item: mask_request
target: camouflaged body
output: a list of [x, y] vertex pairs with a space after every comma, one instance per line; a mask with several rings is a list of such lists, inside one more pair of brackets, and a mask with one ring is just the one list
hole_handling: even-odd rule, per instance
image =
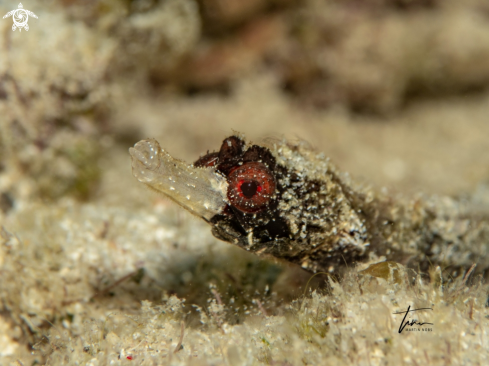
[[[396, 198], [374, 191], [368, 186], [355, 184], [348, 175], [340, 172], [324, 155], [314, 152], [305, 143], [291, 144], [284, 141], [268, 144], [276, 163], [274, 171], [277, 181], [277, 194], [267, 214], [255, 215], [246, 233], [239, 229], [231, 219], [214, 218], [213, 234], [220, 239], [234, 243], [247, 250], [260, 255], [271, 256], [295, 263], [312, 272], [324, 271], [334, 272], [358, 262], [373, 262], [388, 259], [425, 272], [431, 264], [451, 268], [452, 272], [479, 262], [479, 270], [489, 267], [489, 220], [485, 217], [470, 214], [464, 210], [461, 203], [448, 198]], [[264, 228], [271, 218], [279, 216], [285, 223], [288, 233], [272, 240]]]
[[[477, 262], [479, 272], [489, 268], [489, 217], [485, 215], [472, 213], [463, 202], [447, 198], [428, 198], [421, 196], [409, 199], [378, 192], [366, 185], [357, 184], [346, 174], [341, 172], [322, 154], [316, 153], [304, 143], [291, 144], [285, 141], [269, 141], [263, 146], [246, 143], [241, 136], [231, 136], [224, 140], [219, 152], [209, 153], [190, 165], [174, 159], [152, 139], [140, 141], [130, 150], [133, 158], [133, 172], [139, 181], [164, 194], [187, 210], [211, 224], [213, 236], [262, 256], [272, 257], [294, 263], [311, 272], [336, 272], [360, 262], [394, 261], [424, 272], [432, 265], [439, 265], [453, 275]], [[275, 188], [271, 194], [256, 201], [260, 206], [241, 205], [242, 197], [231, 194], [237, 169], [260, 166], [264, 175]], [[250, 170], [250, 180], [257, 176]]]

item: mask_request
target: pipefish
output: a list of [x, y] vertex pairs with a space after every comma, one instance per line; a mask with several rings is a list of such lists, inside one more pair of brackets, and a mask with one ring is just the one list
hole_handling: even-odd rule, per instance
[[337, 272], [354, 263], [392, 261], [426, 272], [431, 265], [439, 265], [455, 276], [476, 262], [479, 273], [489, 267], [489, 217], [466, 210], [461, 202], [447, 197], [429, 198], [423, 196], [403, 198], [376, 191], [367, 185], [356, 183], [348, 174], [341, 171], [323, 154], [315, 152], [302, 142], [273, 141], [260, 145], [247, 142], [241, 134], [225, 138], [218, 152], [207, 153], [191, 164], [172, 158], [154, 139], [141, 140], [130, 150], [133, 174], [139, 181], [170, 198], [185, 209], [204, 220], [211, 226], [212, 234], [219, 239], [231, 243], [260, 256], [272, 257], [299, 265], [310, 272]]

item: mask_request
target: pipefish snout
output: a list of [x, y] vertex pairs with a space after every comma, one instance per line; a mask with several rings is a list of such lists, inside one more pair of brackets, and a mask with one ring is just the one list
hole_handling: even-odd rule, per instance
[[359, 262], [394, 261], [424, 271], [432, 264], [450, 268], [453, 275], [477, 262], [479, 271], [489, 268], [489, 218], [466, 212], [456, 199], [398, 198], [377, 192], [369, 187], [357, 184], [322, 155], [312, 151], [305, 143], [291, 143], [284, 140], [271, 142], [263, 146], [245, 142], [243, 137], [234, 135], [225, 139], [219, 150], [202, 156], [192, 165], [172, 158], [154, 139], [139, 141], [130, 151], [134, 176], [141, 182], [165, 195], [187, 210], [208, 222], [215, 237], [262, 256], [270, 256], [297, 264], [311, 272], [325, 271], [334, 272]]

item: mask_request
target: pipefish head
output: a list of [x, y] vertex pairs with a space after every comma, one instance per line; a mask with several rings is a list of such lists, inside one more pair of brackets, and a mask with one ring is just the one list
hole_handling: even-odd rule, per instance
[[[215, 237], [261, 255], [267, 255], [297, 263], [312, 271], [325, 267], [315, 257], [328, 258], [327, 262], [338, 262], [345, 252], [356, 255], [364, 252], [364, 227], [350, 206], [336, 178], [334, 169], [327, 159], [309, 149], [303, 144], [290, 144], [284, 141], [264, 146], [248, 143], [240, 136], [233, 135], [224, 140], [219, 150], [202, 156], [190, 165], [173, 158], [153, 139], [140, 141], [131, 150], [133, 173], [139, 181], [162, 193], [187, 210], [208, 222]], [[334, 255], [339, 251], [341, 256]]]

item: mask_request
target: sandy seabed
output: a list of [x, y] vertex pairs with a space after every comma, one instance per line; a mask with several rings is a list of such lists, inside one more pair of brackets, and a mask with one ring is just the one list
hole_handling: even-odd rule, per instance
[[[254, 62], [231, 73], [231, 92], [182, 93], [150, 84], [139, 71], [129, 76], [134, 58], [141, 57], [140, 70], [153, 70], [162, 56], [169, 64], [197, 46], [200, 32], [198, 8], [191, 0], [180, 10], [173, 1], [162, 2], [156, 13], [168, 20], [158, 33], [151, 30], [161, 21], [138, 13], [125, 23], [101, 5], [96, 26], [73, 11], [72, 5], [53, 1], [48, 4], [23, 4], [40, 17], [29, 21], [29, 32], [12, 32], [10, 20], [1, 23], [0, 60], [0, 365], [103, 365], [107, 364], [176, 365], [489, 365], [489, 326], [488, 287], [480, 277], [446, 279], [439, 268], [431, 268], [430, 277], [399, 267], [400, 276], [377, 277], [358, 272], [364, 268], [351, 268], [342, 280], [318, 275], [307, 285], [311, 275], [298, 268], [257, 258], [212, 237], [208, 226], [139, 184], [131, 174], [128, 148], [141, 138], [154, 137], [174, 156], [191, 162], [207, 151], [217, 150], [222, 140], [236, 130], [255, 142], [267, 137], [304, 139], [355, 178], [403, 197], [419, 194], [462, 197], [484, 216], [489, 212], [488, 180], [489, 176], [489, 95], [485, 86], [486, 69], [469, 56], [478, 49], [484, 60], [486, 46], [475, 47], [489, 38], [489, 22], [477, 16], [472, 28], [467, 11], [458, 18], [448, 10], [430, 10], [434, 25], [456, 24], [455, 30], [440, 41], [439, 50], [452, 50], [459, 41], [455, 35], [474, 35], [463, 49], [467, 58], [459, 58], [455, 51], [447, 57], [455, 66], [445, 76], [452, 86], [449, 93], [426, 93], [405, 101], [398, 87], [407, 79], [423, 77], [401, 62], [404, 58], [384, 50], [372, 63], [390, 74], [399, 71], [403, 76], [389, 84], [365, 82], [373, 103], [368, 113], [358, 113], [354, 107], [361, 101], [345, 87], [358, 78], [338, 66], [333, 92], [345, 97], [320, 109], [302, 104], [310, 89], [297, 87], [298, 98], [284, 93], [280, 74]], [[394, 43], [396, 33], [403, 40], [411, 21], [418, 22], [417, 11], [389, 14], [384, 23]], [[372, 30], [372, 21], [359, 22], [359, 27], [333, 58], [355, 63], [349, 50], [363, 47], [360, 29]], [[417, 315], [417, 319], [434, 325], [407, 327], [399, 334], [402, 317], [408, 306], [433, 308]], [[482, 82], [474, 89], [456, 86], [465, 82], [460, 74]], [[189, 27], [173, 26], [174, 13], [188, 20]], [[402, 102], [385, 101], [385, 90]], [[109, 9], [118, 9], [119, 3], [102, 2]], [[0, 3], [5, 14], [11, 4]], [[361, 68], [363, 76], [373, 69]], [[173, 66], [166, 64], [163, 75]]]

